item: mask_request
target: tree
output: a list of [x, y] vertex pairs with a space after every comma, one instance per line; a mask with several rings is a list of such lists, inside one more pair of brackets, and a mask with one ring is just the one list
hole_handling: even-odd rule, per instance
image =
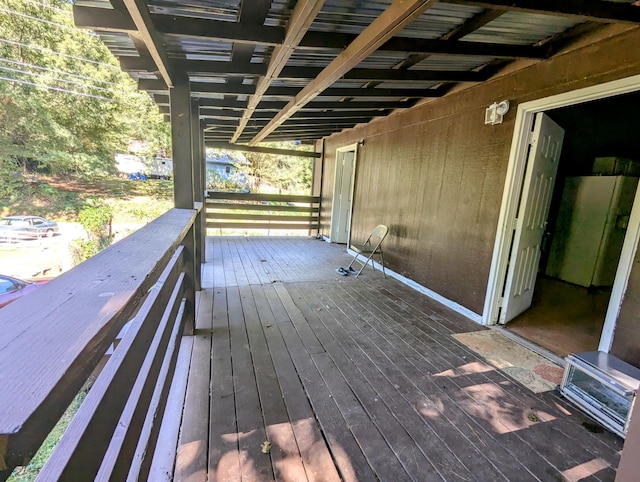
[[148, 95], [137, 91], [135, 82], [121, 71], [117, 61], [98, 37], [90, 32], [73, 27], [70, 1], [50, 0], [47, 4], [26, 0], [3, 0], [3, 8], [0, 12], [0, 176], [6, 176], [18, 170], [31, 170], [69, 176], [93, 176], [114, 171], [114, 152], [126, 152], [129, 140], [143, 140], [150, 144], [150, 154], [169, 147], [169, 130]]
[[[305, 157], [249, 152], [245, 154], [250, 163], [248, 170], [252, 190], [257, 191], [264, 189], [266, 184], [282, 193], [308, 194], [311, 188], [312, 174], [312, 163], [311, 158]], [[292, 142], [263, 143], [262, 146], [283, 149], [289, 149], [300, 148]], [[311, 147], [304, 147], [300, 150], [311, 151]]]

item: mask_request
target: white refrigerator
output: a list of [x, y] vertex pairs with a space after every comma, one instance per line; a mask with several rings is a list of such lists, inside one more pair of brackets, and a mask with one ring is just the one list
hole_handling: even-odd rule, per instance
[[561, 204], [551, 247], [546, 271], [546, 275], [585, 287], [611, 287], [613, 283], [638, 183], [638, 177], [620, 176], [583, 176], [566, 178]]

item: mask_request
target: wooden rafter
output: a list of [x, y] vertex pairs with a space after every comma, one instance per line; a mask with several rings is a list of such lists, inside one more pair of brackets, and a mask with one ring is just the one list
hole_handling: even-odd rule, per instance
[[282, 43], [276, 47], [271, 55], [265, 75], [260, 77], [256, 86], [254, 94], [249, 98], [246, 108], [235, 133], [232, 137], [231, 142], [235, 142], [242, 133], [252, 115], [254, 110], [273, 81], [285, 67], [288, 60], [304, 35], [312, 23], [324, 3], [324, 0], [298, 0], [289, 20], [285, 37]]
[[158, 70], [168, 87], [172, 87], [173, 83], [169, 67], [168, 57], [161, 40], [160, 36], [154, 27], [151, 21], [149, 11], [145, 0], [122, 0], [127, 9], [135, 25], [140, 36], [144, 42], [148, 51], [156, 65]]

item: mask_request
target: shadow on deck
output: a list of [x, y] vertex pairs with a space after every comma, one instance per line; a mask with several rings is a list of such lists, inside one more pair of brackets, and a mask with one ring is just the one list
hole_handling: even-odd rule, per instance
[[[360, 278], [338, 276], [334, 269], [351, 261], [343, 248], [310, 238], [208, 238], [203, 284], [198, 303], [196, 335], [182, 342], [191, 356], [186, 385], [186, 398], [175, 470], [175, 480], [253, 480], [314, 481], [496, 480], [613, 480], [623, 440], [605, 431], [599, 432], [553, 391], [534, 393], [452, 336], [457, 333], [488, 331], [392, 279], [383, 279], [381, 273], [367, 268]], [[271, 451], [261, 449], [268, 440]], [[189, 366], [188, 357], [178, 363]]]

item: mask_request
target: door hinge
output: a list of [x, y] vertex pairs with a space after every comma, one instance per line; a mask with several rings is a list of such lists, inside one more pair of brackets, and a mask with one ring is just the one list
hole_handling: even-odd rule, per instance
[[533, 145], [534, 143], [534, 132], [532, 131], [528, 133], [527, 142], [528, 145]]
[[502, 297], [498, 299], [497, 303], [497, 307], [500, 309], [504, 307], [504, 303], [505, 301], [504, 297]]

